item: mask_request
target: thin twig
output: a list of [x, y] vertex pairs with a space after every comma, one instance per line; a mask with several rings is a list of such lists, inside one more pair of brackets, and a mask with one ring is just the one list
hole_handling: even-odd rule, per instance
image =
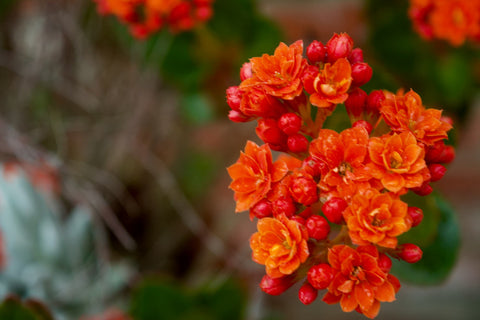
[[53, 78], [48, 76], [50, 70], [41, 70], [42, 72], [37, 75], [32, 74], [29, 71], [33, 65], [28, 59], [19, 59], [15, 56], [9, 54], [3, 50], [0, 50], [0, 66], [16, 74], [26, 80], [37, 83], [40, 83], [51, 90], [55, 93], [79, 107], [84, 111], [89, 112], [89, 113], [98, 108], [100, 101], [86, 90], [77, 85], [73, 85], [66, 79], [57, 75]]
[[163, 160], [149, 152], [146, 152], [133, 148], [133, 156], [137, 158], [143, 166], [155, 179], [157, 183], [168, 198], [173, 207], [184, 223], [204, 244], [210, 251], [218, 257], [224, 259], [226, 252], [226, 248], [222, 240], [210, 230], [193, 206], [181, 190], [176, 179], [173, 174], [166, 165]]
[[[90, 190], [83, 189], [83, 193], [86, 200], [101, 216], [104, 221], [109, 228], [115, 235], [122, 245], [128, 250], [132, 251], [136, 249], [136, 243], [120, 222], [115, 214], [111, 209], [106, 202], [97, 192], [93, 192]], [[83, 188], [79, 188], [80, 190]]]

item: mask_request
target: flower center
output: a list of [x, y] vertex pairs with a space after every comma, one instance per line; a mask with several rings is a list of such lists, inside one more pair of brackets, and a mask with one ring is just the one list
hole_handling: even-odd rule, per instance
[[288, 241], [286, 239], [282, 244], [286, 249], [291, 250], [292, 248]]
[[457, 8], [452, 12], [452, 18], [454, 22], [455, 25], [459, 26], [463, 24], [464, 20], [464, 14], [461, 9]]
[[390, 167], [393, 169], [397, 169], [402, 165], [403, 161], [402, 156], [397, 152], [395, 151], [391, 153], [390, 158]]
[[352, 166], [348, 163], [346, 162], [342, 162], [338, 167], [338, 172], [341, 176], [345, 176], [347, 171], [348, 171], [352, 172], [353, 170]]
[[372, 217], [372, 220], [370, 224], [375, 227], [379, 227], [383, 225], [384, 221], [384, 220], [379, 218], [378, 216], [380, 212], [380, 210], [381, 209], [377, 208], [372, 211], [371, 211], [369, 215]]
[[363, 267], [358, 266], [354, 266], [352, 271], [350, 275], [352, 280], [361, 281], [365, 279], [365, 274], [362, 268]]

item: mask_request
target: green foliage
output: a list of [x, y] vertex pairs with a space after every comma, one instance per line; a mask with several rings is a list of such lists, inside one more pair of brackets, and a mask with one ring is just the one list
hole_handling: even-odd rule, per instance
[[173, 320], [201, 319], [210, 320], [239, 320], [243, 318], [242, 316], [245, 305], [245, 296], [238, 284], [231, 280], [226, 281], [217, 287], [213, 288], [209, 287], [205, 287], [190, 291], [183, 288], [177, 284], [153, 278], [147, 278], [139, 285], [133, 294], [131, 303], [130, 314], [137, 320], [160, 320], [164, 319]]
[[[160, 73], [163, 77], [184, 90], [193, 90], [201, 85], [202, 80], [206, 78], [212, 66], [207, 57], [197, 57], [196, 54], [202, 44], [197, 42], [194, 33], [186, 32], [173, 37], [171, 41], [163, 59], [159, 59], [158, 64]], [[202, 58], [206, 59], [201, 62]]]
[[218, 172], [217, 160], [214, 155], [192, 150], [185, 155], [178, 164], [177, 170], [180, 182], [184, 190], [187, 195], [194, 198], [201, 197], [208, 190], [207, 186], [211, 183]]
[[207, 123], [212, 120], [213, 116], [213, 112], [210, 99], [204, 94], [200, 92], [193, 92], [195, 93], [186, 94], [182, 96], [180, 103], [182, 112], [184, 119], [190, 123], [198, 125]]
[[[373, 82], [381, 79], [384, 83], [377, 87], [384, 87], [391, 90], [392, 84], [396, 84], [395, 90], [402, 87], [407, 90], [412, 88], [420, 94], [426, 105], [455, 112], [458, 116], [463, 117], [467, 111], [465, 106], [469, 105], [478, 86], [474, 76], [475, 69], [471, 65], [480, 59], [480, 52], [466, 44], [459, 48], [453, 47], [442, 41], [428, 41], [423, 39], [413, 30], [412, 23], [408, 16], [408, 1], [398, 0], [394, 1], [368, 0], [366, 6], [366, 10], [370, 27], [369, 42], [370, 50], [376, 59], [371, 62], [375, 72]], [[378, 70], [379, 70], [387, 76], [379, 76]]]
[[437, 194], [433, 194], [427, 197], [417, 197], [412, 204], [409, 200], [409, 205], [415, 205], [421, 207], [424, 213], [424, 219], [421, 224], [399, 238], [399, 243], [414, 243], [420, 246], [423, 251], [423, 256], [421, 260], [414, 264], [409, 264], [402, 261], [394, 261], [393, 274], [398, 275], [402, 279], [417, 284], [431, 285], [438, 284], [446, 279], [454, 266], [458, 254], [460, 243], [459, 227], [453, 210], [443, 198]]
[[123, 264], [111, 265], [100, 256], [95, 238], [101, 231], [94, 228], [91, 219], [91, 212], [85, 207], [77, 207], [66, 217], [61, 216], [61, 203], [51, 194], [37, 191], [19, 167], [13, 172], [6, 173], [3, 169], [0, 178], [0, 208], [2, 215], [0, 226], [7, 253], [7, 262], [0, 278], [0, 298], [14, 293], [22, 298], [34, 298], [45, 302], [59, 319], [70, 319], [86, 313], [90, 313], [100, 310], [104, 302], [125, 285], [130, 270]]
[[52, 316], [46, 308], [40, 303], [34, 300], [28, 300], [23, 304], [18, 298], [14, 297], [9, 297], [4, 300], [0, 306], [0, 319], [17, 320], [53, 320]]

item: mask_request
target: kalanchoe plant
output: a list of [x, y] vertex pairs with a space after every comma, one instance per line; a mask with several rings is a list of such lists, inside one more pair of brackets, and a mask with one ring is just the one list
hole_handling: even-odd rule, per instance
[[[402, 197], [411, 191], [423, 197], [432, 192], [431, 182], [440, 180], [446, 170], [443, 165], [454, 160], [454, 149], [444, 143], [452, 124], [439, 110], [426, 108], [418, 94], [412, 90], [394, 93], [383, 90], [374, 90], [368, 94], [359, 87], [370, 81], [373, 69], [364, 61], [361, 49], [355, 48], [351, 37], [345, 33], [334, 35], [325, 45], [315, 40], [306, 49], [307, 58], [303, 56], [303, 41], [298, 41], [289, 46], [282, 42], [272, 55], [253, 58], [242, 66], [240, 73], [241, 84], [227, 89], [227, 101], [231, 109], [228, 117], [235, 122], [257, 121], [256, 133], [265, 144], [260, 146], [249, 140], [237, 162], [228, 168], [237, 212], [249, 210], [251, 219], [258, 218], [257, 231], [250, 239], [253, 260], [265, 266], [266, 274], [259, 285], [264, 292], [274, 295], [280, 294], [299, 281], [303, 281], [298, 298], [307, 305], [316, 299], [319, 290], [326, 290], [322, 300], [329, 304], [339, 303], [344, 312], [355, 310], [372, 319], [378, 314], [381, 302], [391, 302], [400, 288], [400, 282], [390, 271], [393, 257], [413, 264], [422, 258], [422, 250], [413, 243], [400, 243], [398, 237], [419, 224], [424, 216], [421, 208], [409, 207]], [[325, 122], [343, 103], [351, 121], [351, 127], [339, 132], [324, 126]], [[275, 162], [272, 157], [272, 149], [283, 153]]]
[[0, 270], [0, 300], [11, 295], [15, 295], [22, 299], [35, 299], [41, 301], [50, 309], [57, 320], [68, 319], [78, 319], [80, 315], [93, 313], [103, 309], [105, 304], [124, 287], [131, 273], [131, 268], [123, 263], [110, 264], [100, 252], [99, 242], [94, 240], [96, 236], [106, 237], [93, 223], [91, 210], [84, 206], [76, 206], [68, 216], [63, 213], [58, 193], [58, 180], [48, 173], [46, 166], [40, 168], [15, 164], [0, 164], [0, 230], [3, 238], [2, 249], [6, 254]]
[[409, 16], [412, 20], [415, 29], [421, 37], [428, 40], [435, 39], [447, 40], [451, 45], [458, 47], [463, 44], [467, 40], [474, 42], [480, 42], [480, 0], [446, 0], [442, 1], [426, 0], [410, 0]]
[[132, 34], [137, 38], [142, 39], [166, 27], [173, 32], [179, 32], [189, 30], [198, 24], [209, 20], [213, 13], [212, 8], [212, 0], [131, 0], [127, 1], [123, 0], [94, 0], [97, 4], [98, 11], [105, 15], [109, 14], [114, 15], [122, 22], [128, 25]]

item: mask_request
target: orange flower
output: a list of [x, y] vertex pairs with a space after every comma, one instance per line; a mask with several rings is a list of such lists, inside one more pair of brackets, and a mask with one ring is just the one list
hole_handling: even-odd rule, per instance
[[98, 3], [105, 8], [106, 12], [114, 14], [123, 19], [125, 19], [133, 15], [136, 7], [144, 2], [144, 0], [97, 0]]
[[184, 0], [144, 0], [145, 3], [148, 8], [160, 14], [167, 14], [171, 12], [173, 8], [174, 8]]
[[305, 227], [296, 221], [287, 219], [283, 214], [275, 218], [264, 218], [259, 220], [257, 224], [258, 232], [252, 235], [250, 241], [250, 245], [252, 249], [252, 258], [255, 262], [265, 265], [267, 275], [273, 278], [277, 278], [291, 274], [299, 267], [301, 263], [305, 262], [309, 254], [307, 242], [308, 238], [308, 233]]
[[328, 172], [322, 176], [320, 181], [319, 186], [324, 192], [329, 192], [336, 189], [340, 184], [348, 184], [354, 181], [367, 181], [370, 177], [365, 170], [365, 160], [367, 155], [368, 135], [366, 129], [358, 127], [343, 130], [341, 134], [329, 129], [321, 129], [317, 138], [311, 142], [309, 151], [311, 156], [319, 161], [324, 162], [328, 168]]
[[453, 127], [449, 123], [441, 119], [442, 111], [437, 109], [427, 109], [422, 105], [422, 101], [419, 95], [412, 90], [404, 94], [400, 91], [397, 95], [387, 94], [385, 101], [382, 102], [380, 111], [386, 123], [390, 126], [393, 131], [398, 133], [408, 131], [412, 132], [418, 141], [430, 146], [437, 142], [447, 138], [447, 132]]
[[283, 178], [288, 171], [287, 163], [280, 161], [272, 162], [272, 157], [270, 148], [266, 144], [260, 147], [252, 141], [248, 141], [245, 149], [245, 153], [241, 152], [238, 161], [227, 169], [229, 174], [233, 180], [229, 187], [235, 192], [234, 197], [236, 201], [236, 212], [241, 212], [250, 208], [263, 198], [271, 189], [272, 183], [277, 182]]
[[346, 245], [337, 245], [328, 250], [328, 261], [334, 272], [334, 277], [323, 299], [328, 304], [332, 304], [340, 302], [340, 306], [344, 312], [350, 312], [356, 310], [369, 318], [376, 317], [380, 309], [380, 302], [391, 302], [395, 300], [395, 294], [400, 289], [400, 284], [397, 278], [384, 272], [379, 268], [378, 263], [379, 254], [375, 246], [371, 245], [358, 247], [356, 250]]
[[418, 145], [416, 138], [411, 132], [401, 132], [403, 133], [371, 138], [369, 142], [369, 155], [372, 162], [366, 165], [373, 177], [380, 180], [384, 188], [396, 193], [403, 194], [407, 192], [406, 188], [412, 188], [419, 187], [426, 181], [430, 179], [430, 174], [425, 162], [425, 151], [423, 147]]
[[270, 118], [279, 118], [282, 114], [287, 112], [287, 110], [283, 104], [279, 100], [272, 96], [268, 95], [264, 92], [263, 88], [259, 86], [255, 86], [247, 88], [246, 87], [246, 91], [242, 93], [239, 110], [244, 114], [248, 116]]
[[250, 59], [252, 70], [252, 77], [244, 80], [240, 85], [241, 89], [247, 91], [247, 88], [254, 86], [261, 87], [266, 94], [286, 100], [292, 100], [302, 94], [303, 88], [301, 77], [307, 62], [303, 55], [303, 42], [300, 40], [288, 46], [282, 42], [276, 49], [273, 56], [265, 54], [261, 57], [257, 57]]
[[306, 91], [310, 94], [310, 102], [314, 105], [321, 108], [328, 108], [344, 102], [348, 97], [347, 91], [349, 90], [352, 80], [351, 72], [352, 72], [350, 63], [345, 58], [339, 58], [334, 64], [326, 63], [320, 72], [316, 71], [316, 67], [310, 67], [305, 74], [303, 79]]
[[480, 31], [480, 1], [474, 0], [451, 0], [447, 1], [437, 1], [431, 14], [430, 19], [434, 35], [438, 38], [447, 40], [454, 46], [459, 46], [463, 44], [467, 37], [477, 35]]
[[354, 196], [349, 206], [343, 213], [349, 232], [350, 237], [353, 243], [359, 245], [365, 245], [371, 243], [390, 248], [395, 248], [397, 245], [397, 237], [411, 228], [411, 219], [407, 213], [408, 205], [399, 199], [399, 197], [391, 193], [381, 193], [377, 190], [372, 188], [366, 190]]
[[415, 29], [419, 34], [419, 35], [428, 40], [432, 39], [434, 35], [433, 34], [432, 26], [430, 25], [429, 18], [432, 11], [434, 7], [434, 0], [410, 0], [410, 5], [408, 13], [410, 18], [412, 19], [413, 25]]
[[102, 14], [111, 14], [115, 15], [123, 22], [127, 24], [133, 36], [142, 39], [168, 25], [172, 32], [176, 32], [191, 29], [198, 23], [204, 22], [210, 18], [212, 14], [212, 0], [203, 0], [199, 1], [183, 0], [92, 0], [97, 3], [98, 12]]

